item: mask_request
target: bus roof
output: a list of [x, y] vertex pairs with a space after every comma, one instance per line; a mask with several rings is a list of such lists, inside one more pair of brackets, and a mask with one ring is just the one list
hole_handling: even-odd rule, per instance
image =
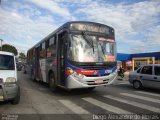
[[110, 28], [113, 29], [113, 28], [104, 24], [94, 22], [84, 21], [69, 21], [71, 22], [67, 22], [65, 23], [61, 26], [55, 30], [47, 36], [45, 37], [40, 41], [28, 50], [28, 51], [39, 45], [40, 43], [46, 40], [51, 36], [56, 33], [63, 28], [66, 28], [70, 26], [70, 24], [75, 23], [79, 23], [92, 24], [96, 24], [100, 26], [105, 26]]

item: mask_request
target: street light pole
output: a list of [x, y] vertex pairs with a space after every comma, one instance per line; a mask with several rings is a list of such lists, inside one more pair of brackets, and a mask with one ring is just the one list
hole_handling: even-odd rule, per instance
[[1, 52], [2, 50], [2, 44], [3, 40], [1, 39], [0, 38], [1, 44]]

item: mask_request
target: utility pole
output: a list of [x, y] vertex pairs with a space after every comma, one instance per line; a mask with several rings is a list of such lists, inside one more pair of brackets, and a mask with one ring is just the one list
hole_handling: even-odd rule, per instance
[[3, 40], [1, 39], [0, 38], [1, 44], [1, 52], [2, 50], [2, 44]]

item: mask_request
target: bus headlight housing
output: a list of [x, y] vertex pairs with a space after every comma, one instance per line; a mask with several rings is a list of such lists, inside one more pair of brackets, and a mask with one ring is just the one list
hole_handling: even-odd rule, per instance
[[73, 75], [75, 77], [81, 79], [85, 76], [84, 75], [74, 72]]
[[67, 67], [67, 72], [69, 75], [74, 73], [74, 71], [69, 67]]
[[79, 73], [78, 73], [72, 69], [68, 67], [67, 70], [67, 72], [68, 74], [73, 76], [74, 77], [79, 78], [77, 79], [81, 79], [85, 76], [83, 75]]

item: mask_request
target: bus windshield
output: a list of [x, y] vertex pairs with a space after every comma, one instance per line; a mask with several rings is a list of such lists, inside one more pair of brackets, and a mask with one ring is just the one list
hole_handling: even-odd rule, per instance
[[108, 39], [103, 37], [93, 36], [83, 34], [81, 35], [71, 34], [70, 37], [70, 41], [69, 45], [68, 56], [67, 54], [69, 60], [77, 62], [114, 62], [115, 60], [115, 44], [114, 40]]
[[14, 62], [14, 57], [9, 55], [1, 55], [0, 53], [0, 70], [14, 70], [15, 69]]

